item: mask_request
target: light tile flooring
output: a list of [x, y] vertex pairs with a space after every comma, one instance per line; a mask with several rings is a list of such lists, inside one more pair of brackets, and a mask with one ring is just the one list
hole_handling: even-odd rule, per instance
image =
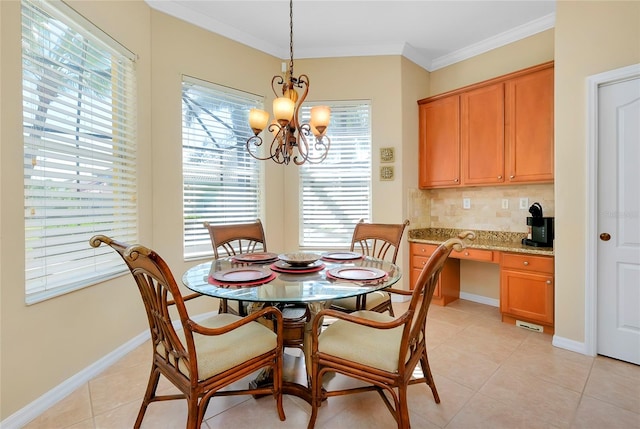
[[[461, 300], [444, 307], [433, 306], [430, 310], [427, 331], [431, 366], [442, 403], [435, 404], [428, 387], [416, 384], [409, 389], [412, 428], [428, 429], [489, 428], [493, 429], [538, 428], [610, 428], [615, 429], [640, 428], [640, 367], [604, 357], [590, 357], [553, 347], [550, 335], [531, 332], [501, 322], [498, 308]], [[133, 425], [147, 381], [150, 354], [146, 343], [29, 424], [26, 428], [110, 429], [129, 428]], [[286, 422], [279, 422], [273, 398], [231, 397], [212, 399], [202, 428], [306, 428], [311, 406], [297, 397], [285, 396]], [[376, 393], [369, 393], [329, 398], [320, 409], [316, 429], [394, 428], [394, 421]], [[144, 418], [143, 428], [182, 428], [186, 420], [186, 408], [184, 400], [151, 403]], [[159, 388], [164, 392], [173, 389], [165, 379]], [[330, 383], [344, 382], [337, 375]], [[396, 314], [400, 313], [403, 304], [398, 304]]]

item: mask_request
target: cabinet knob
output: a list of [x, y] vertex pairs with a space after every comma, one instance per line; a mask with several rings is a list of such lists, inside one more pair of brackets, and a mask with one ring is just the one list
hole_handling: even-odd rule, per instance
[[469, 256], [469, 252], [464, 252], [465, 257], [466, 256]]
[[457, 179], [454, 179], [454, 182], [457, 183], [459, 182], [459, 179], [455, 178]]
[[552, 281], [551, 280], [547, 280], [546, 283], [546, 284], [551, 285]]
[[523, 264], [523, 265], [528, 266], [529, 264], [529, 262], [528, 261], [524, 261]]
[[510, 175], [510, 179], [514, 179], [516, 177], [514, 175]]
[[502, 179], [502, 176], [500, 175], [496, 177], [498, 178], [496, 179]]

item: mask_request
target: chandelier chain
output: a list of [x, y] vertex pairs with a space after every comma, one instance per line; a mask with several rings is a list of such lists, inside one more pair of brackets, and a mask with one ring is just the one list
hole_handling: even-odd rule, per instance
[[290, 79], [293, 79], [294, 75], [293, 70], [293, 0], [290, 0], [290, 68], [289, 73]]

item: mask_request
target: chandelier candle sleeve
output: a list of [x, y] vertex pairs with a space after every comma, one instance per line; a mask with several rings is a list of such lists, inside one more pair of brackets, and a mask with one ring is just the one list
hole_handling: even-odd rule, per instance
[[266, 111], [259, 109], [251, 108], [249, 116], [249, 125], [256, 135], [260, 133], [264, 129], [265, 129], [268, 123], [269, 119], [269, 115]]
[[273, 110], [275, 118], [281, 126], [286, 126], [292, 119], [294, 114], [295, 104], [293, 100], [287, 97], [277, 97], [273, 102]]

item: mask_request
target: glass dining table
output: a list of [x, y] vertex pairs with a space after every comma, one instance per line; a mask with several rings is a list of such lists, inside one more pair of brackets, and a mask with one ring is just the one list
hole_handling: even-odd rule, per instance
[[[355, 252], [339, 251], [318, 254], [309, 261], [296, 262], [288, 259], [292, 255], [299, 258], [301, 253], [278, 254], [263, 252], [226, 257], [199, 264], [187, 270], [182, 277], [183, 284], [190, 290], [216, 298], [240, 301], [259, 307], [263, 305], [275, 305], [281, 307], [288, 305], [297, 305], [306, 307], [309, 316], [304, 326], [304, 333], [301, 344], [306, 368], [309, 368], [310, 350], [310, 335], [313, 318], [320, 310], [330, 307], [332, 301], [337, 299], [362, 296], [372, 292], [390, 287], [400, 280], [401, 272], [398, 266], [387, 261], [363, 255]], [[283, 383], [284, 393], [296, 395], [310, 402], [311, 394], [308, 377], [306, 383], [292, 382], [285, 379]], [[283, 328], [287, 330], [286, 320]]]

